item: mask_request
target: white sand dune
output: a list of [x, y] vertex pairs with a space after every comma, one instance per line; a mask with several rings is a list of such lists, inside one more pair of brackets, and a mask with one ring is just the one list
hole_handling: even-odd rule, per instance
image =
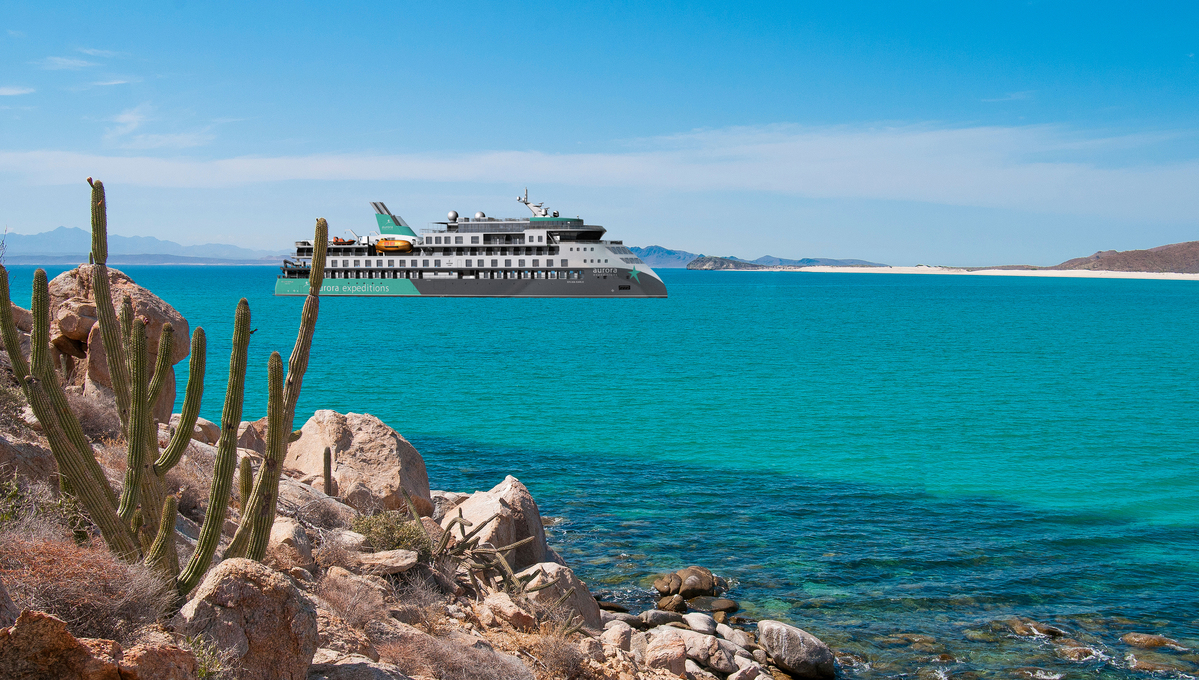
[[1135, 272], [1086, 270], [1047, 270], [987, 269], [969, 270], [960, 268], [927, 266], [903, 267], [849, 267], [814, 266], [798, 268], [768, 268], [748, 270], [719, 270], [723, 271], [780, 271], [834, 273], [926, 274], [933, 275], [988, 276], [1047, 277], [1078, 278], [1134, 279], [1184, 280], [1199, 281], [1199, 274], [1189, 273]]

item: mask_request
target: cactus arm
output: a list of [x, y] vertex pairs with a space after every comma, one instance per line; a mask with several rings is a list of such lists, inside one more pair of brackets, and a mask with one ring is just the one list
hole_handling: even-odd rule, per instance
[[328, 235], [328, 226], [325, 218], [319, 218], [316, 223], [313, 254], [310, 275], [310, 290], [304, 305], [297, 339], [288, 363], [287, 379], [284, 396], [284, 423], [289, 429], [294, 422], [295, 411], [308, 362], [319, 309], [319, 293], [323, 283]]
[[[201, 327], [197, 327], [192, 334], [192, 348], [188, 382], [179, 424], [167, 448], [154, 464], [154, 473], [161, 477], [176, 465], [190, 441], [201, 406], [203, 391], [203, 382], [206, 365], [206, 335]], [[160, 344], [160, 365], [162, 353]]]
[[8, 274], [7, 269], [0, 265], [0, 334], [2, 334], [5, 348], [9, 356], [12, 369], [15, 377], [23, 390], [26, 386], [25, 377], [30, 374], [29, 368], [24, 356], [12, 311]]
[[[327, 221], [323, 218], [318, 218], [315, 225], [314, 248], [309, 282], [310, 289], [302, 310], [300, 329], [290, 358], [282, 396], [282, 421], [279, 428], [280, 432], [291, 432], [296, 406], [307, 366], [319, 308], [319, 293], [323, 283], [328, 235]], [[254, 530], [246, 519], [248, 515], [270, 518], [262, 521], [272, 522], [277, 508], [278, 477], [282, 470], [282, 460], [286, 453], [286, 438], [282, 438], [279, 445], [278, 464], [268, 479], [263, 476], [270, 468], [265, 462], [259, 472], [249, 506], [243, 510], [243, 518], [233, 541], [225, 552], [225, 557], [246, 555]], [[267, 460], [276, 454], [268, 449]], [[269, 534], [270, 524], [264, 530]], [[266, 503], [262, 508], [257, 503]]]
[[247, 511], [243, 513], [243, 518], [238, 533], [249, 527], [249, 535], [246, 543], [245, 556], [256, 561], [261, 561], [265, 555], [271, 529], [274, 520], [278, 490], [278, 484], [286, 451], [286, 439], [290, 432], [290, 427], [283, 428], [283, 368], [280, 353], [273, 352], [268, 361], [268, 422], [266, 454], [256, 479], [255, 487], [251, 493]]
[[131, 298], [128, 294], [125, 294], [122, 299], [119, 317], [123, 342], [124, 355], [128, 370], [128, 363], [132, 360], [129, 356], [132, 330], [132, 325], [134, 317], [134, 310]]
[[139, 503], [146, 461], [149, 418], [147, 413], [148, 407], [147, 356], [145, 324], [139, 319], [132, 324], [130, 345], [131, 411], [126, 437], [128, 443], [125, 481], [118, 508], [118, 515], [127, 522], [131, 521]]
[[94, 301], [96, 305], [98, 322], [100, 326], [102, 342], [117, 404], [117, 409], [123, 428], [127, 427], [130, 405], [128, 385], [128, 373], [121, 334], [112, 297], [106, 264], [108, 251], [106, 205], [103, 183], [99, 181], [92, 182], [90, 177], [88, 182], [92, 187], [91, 201], [92, 233], [92, 249], [91, 258], [94, 262], [91, 273]]
[[161, 394], [165, 384], [165, 378], [168, 372], [173, 370], [170, 360], [173, 352], [173, 326], [168, 322], [163, 325], [159, 342], [157, 358], [152, 380], [149, 390], [149, 402], [152, 406], [156, 404]]
[[131, 562], [138, 558], [139, 550], [129, 526], [120, 519], [112, 502], [99, 481], [90, 475], [79, 454], [71, 444], [63, 429], [53, 406], [42, 385], [42, 381], [28, 375], [25, 380], [29, 387], [27, 396], [49, 442], [60, 470], [70, 481], [73, 491], [87, 509], [90, 517], [97, 526], [107, 546], [124, 561]]
[[218, 544], [226, 515], [236, 460], [237, 431], [242, 415], [248, 346], [250, 338], [250, 308], [244, 297], [238, 304], [236, 314], [228, 384], [208, 506], [196, 549], [178, 579], [178, 593], [184, 597], [197, 585], [209, 566]]
[[56, 376], [49, 352], [49, 303], [48, 282], [45, 270], [39, 269], [35, 271], [31, 301], [31, 312], [33, 319], [33, 326], [31, 330], [30, 373], [42, 381], [42, 388], [58, 418], [60, 427], [90, 475], [102, 488], [115, 507], [116, 497], [109, 485], [104, 471], [96, 460], [92, 448], [67, 400], [65, 393]]
[[333, 496], [332, 461], [331, 447], [325, 447], [323, 453], [323, 477], [324, 493], [328, 496]]
[[252, 493], [253, 483], [253, 476], [252, 465], [249, 457], [242, 457], [239, 467], [239, 504], [242, 516], [248, 506], [248, 501]]
[[179, 571], [178, 556], [175, 546], [175, 527], [178, 501], [175, 496], [168, 496], [164, 504], [159, 524], [159, 529], [153, 543], [146, 552], [144, 563], [161, 574], [171, 579], [175, 578]]

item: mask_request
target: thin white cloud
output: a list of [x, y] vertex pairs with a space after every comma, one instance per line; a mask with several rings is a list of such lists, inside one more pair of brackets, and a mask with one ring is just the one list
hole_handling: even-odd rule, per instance
[[77, 51], [90, 56], [103, 57], [113, 57], [118, 56], [119, 52], [90, 48], [78, 48]]
[[128, 84], [133, 81], [128, 80], [120, 79], [113, 80], [96, 82], [91, 83], [91, 86], [102, 87], [120, 85], [124, 84]]
[[1035, 90], [1021, 91], [1022, 92], [1007, 93], [1004, 97], [982, 99], [983, 102], [997, 102], [1014, 101], [1031, 99], [1035, 93]]
[[79, 59], [52, 56], [32, 63], [39, 66], [47, 70], [78, 70], [97, 65], [93, 62]]
[[26, 35], [22, 32], [17, 30], [8, 29], [7, 34], [11, 37], [23, 37]]
[[0, 87], [0, 96], [14, 96], [28, 94], [35, 92], [35, 89], [23, 87]]
[[106, 132], [106, 138], [114, 138], [123, 136], [132, 132], [141, 126], [149, 117], [152, 111], [151, 105], [147, 103], [143, 103], [133, 108], [123, 111], [111, 120], [119, 125], [114, 128], [109, 128]]
[[[1155, 143], [1159, 137], [1102, 137], [1046, 126], [939, 129], [926, 126], [809, 128], [796, 125], [702, 131], [638, 141], [626, 152], [590, 153], [554, 153], [539, 151], [501, 151], [375, 155], [347, 154], [209, 159], [141, 156], [105, 156], [56, 151], [0, 152], [0, 170], [28, 182], [47, 184], [69, 183], [90, 175], [128, 184], [164, 187], [220, 187], [282, 181], [422, 181], [508, 183], [513, 181], [684, 192], [768, 192], [816, 198], [912, 201], [946, 205], [990, 207], [1048, 213], [1194, 222], [1199, 211], [1199, 160], [1126, 164], [1116, 167], [1077, 160], [1078, 154], [1110, 153], [1127, 159], [1127, 147]], [[202, 139], [147, 135], [139, 142], [136, 135], [122, 142], [156, 148], [183, 148]], [[130, 109], [120, 122], [131, 132], [144, 122], [145, 114]]]

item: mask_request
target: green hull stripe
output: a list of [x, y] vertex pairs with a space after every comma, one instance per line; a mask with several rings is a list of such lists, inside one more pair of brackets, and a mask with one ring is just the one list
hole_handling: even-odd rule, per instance
[[[325, 278], [322, 286], [321, 295], [334, 295], [407, 296], [422, 295], [409, 279], [333, 279]], [[278, 278], [274, 295], [307, 295], [309, 287], [307, 279], [292, 279]]]

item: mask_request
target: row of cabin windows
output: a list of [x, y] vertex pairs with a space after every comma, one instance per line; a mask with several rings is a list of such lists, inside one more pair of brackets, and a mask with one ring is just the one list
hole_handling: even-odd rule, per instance
[[[442, 259], [424, 260], [411, 259], [408, 266], [409, 260], [401, 259], [386, 259], [388, 268], [404, 268], [409, 266], [413, 268], [422, 267], [428, 268], [432, 260], [432, 267], [442, 267]], [[372, 268], [372, 260], [351, 260], [340, 260], [340, 268]], [[488, 267], [486, 259], [465, 259], [465, 267]], [[516, 267], [542, 267], [541, 260], [536, 258], [531, 260], [531, 264], [527, 265], [525, 259], [518, 259]], [[544, 267], [569, 266], [566, 259], [560, 259], [561, 265], [555, 265], [556, 259], [545, 259]], [[384, 260], [380, 259], [375, 261], [374, 267], [379, 268], [384, 267]], [[490, 259], [490, 267], [499, 267], [499, 259]], [[338, 268], [338, 260], [329, 260], [329, 268]], [[504, 267], [512, 267], [513, 259], [504, 259]], [[446, 260], [446, 266], [452, 266], [449, 260]]]
[[[451, 276], [458, 274], [468, 277], [473, 277], [485, 279], [521, 278], [542, 279], [579, 279], [583, 277], [582, 272], [577, 270], [561, 271], [552, 270], [548, 271], [484, 270], [460, 272], [441, 272], [410, 270], [404, 271], [381, 271], [377, 270], [367, 271], [353, 271], [345, 270], [330, 272], [326, 278], [343, 279], [382, 279], [419, 278], [442, 276]], [[286, 272], [284, 278], [308, 278], [298, 272]]]
[[[424, 245], [428, 245], [432, 244], [439, 245], [464, 245], [464, 236], [445, 237], [439, 236], [430, 237], [426, 236], [424, 239]], [[545, 239], [544, 235], [535, 236], [529, 235], [529, 242], [545, 243]], [[480, 243], [480, 236], [470, 236], [470, 244], [477, 245]], [[503, 242], [512, 243], [512, 235], [497, 238], [505, 238]], [[497, 242], [494, 237], [484, 241], [487, 243], [493, 243]], [[515, 237], [523, 244], [523, 235]]]
[[[488, 255], [541, 255], [545, 254], [556, 255], [559, 249], [555, 247], [531, 247], [499, 248], [431, 248], [422, 246], [417, 249], [425, 254], [466, 255], [473, 256], [477, 254]], [[335, 252], [331, 254], [336, 256], [340, 254]]]

